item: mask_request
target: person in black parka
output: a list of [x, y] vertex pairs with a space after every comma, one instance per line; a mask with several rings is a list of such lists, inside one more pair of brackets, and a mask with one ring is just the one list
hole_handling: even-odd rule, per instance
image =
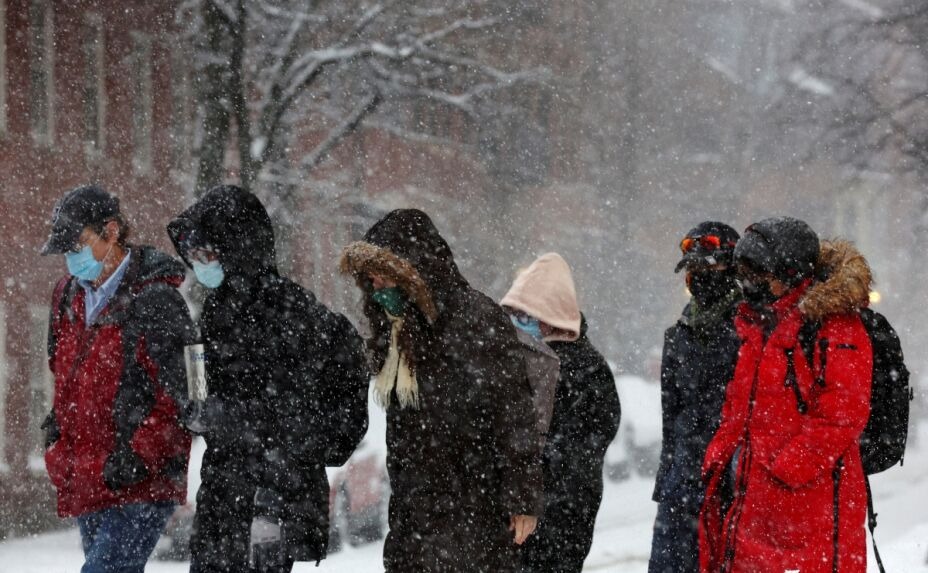
[[206, 354], [208, 396], [202, 416], [207, 449], [203, 460], [191, 548], [193, 573], [248, 571], [250, 528], [255, 512], [255, 494], [260, 490], [283, 522], [283, 564], [278, 570], [289, 571], [293, 561], [317, 561], [325, 557], [328, 534], [329, 488], [324, 467], [344, 464], [366, 432], [368, 372], [361, 338], [346, 318], [327, 309], [310, 292], [277, 272], [272, 221], [255, 195], [233, 186], [217, 186], [168, 225], [168, 232], [177, 250], [208, 290], [199, 323]]
[[686, 270], [686, 282], [692, 297], [678, 322], [666, 331], [661, 371], [663, 436], [660, 464], [652, 499], [659, 504], [653, 532], [649, 573], [699, 573], [698, 517], [704, 494], [701, 469], [707, 446], [719, 425], [726, 388], [733, 375], [741, 343], [735, 331], [734, 316], [742, 297], [731, 256], [740, 235], [730, 226], [716, 222], [704, 222], [688, 232], [681, 243], [683, 256], [675, 271]]
[[536, 534], [526, 544], [522, 558], [522, 572], [527, 573], [580, 573], [592, 543], [594, 525], [603, 494], [603, 466], [606, 450], [617, 433], [621, 414], [619, 399], [613, 375], [606, 361], [587, 337], [587, 322], [580, 312], [571, 271], [565, 260], [556, 253], [548, 253], [539, 257], [519, 275], [500, 303], [509, 310], [516, 326], [544, 340], [560, 359], [560, 371], [554, 394], [553, 412], [543, 452], [543, 469], [545, 504]]

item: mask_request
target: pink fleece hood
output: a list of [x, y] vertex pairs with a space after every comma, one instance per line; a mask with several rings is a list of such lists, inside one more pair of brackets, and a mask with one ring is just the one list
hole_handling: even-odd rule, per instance
[[581, 326], [581, 316], [577, 300], [576, 291], [570, 268], [564, 259], [556, 253], [548, 253], [539, 257], [527, 268], [519, 274], [500, 304], [525, 313], [558, 330], [552, 335], [545, 337], [545, 341], [573, 341], [579, 338]]

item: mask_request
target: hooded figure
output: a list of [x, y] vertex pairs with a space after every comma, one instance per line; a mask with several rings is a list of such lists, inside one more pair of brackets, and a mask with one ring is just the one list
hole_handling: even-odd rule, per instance
[[[858, 440], [868, 421], [872, 367], [871, 341], [856, 310], [867, 305], [872, 274], [865, 260], [848, 242], [819, 243], [815, 233], [799, 220], [778, 217], [749, 226], [734, 252], [748, 300], [739, 307], [735, 323], [742, 345], [732, 381], [728, 387], [720, 426], [708, 447], [702, 469], [708, 492], [700, 516], [700, 569], [707, 573], [799, 570], [805, 573], [863, 573], [866, 569], [865, 525], [867, 498]], [[736, 466], [734, 500], [725, 508], [714, 493], [734, 462]], [[806, 340], [809, 324], [820, 324], [813, 341]], [[813, 348], [811, 364], [803, 348]]]
[[[686, 283], [692, 295], [680, 318], [665, 334], [661, 367], [662, 443], [660, 462], [652, 498], [659, 504], [655, 521], [649, 565], [649, 573], [697, 573], [699, 568], [698, 519], [704, 492], [701, 477], [702, 462], [709, 442], [719, 426], [726, 388], [733, 374], [741, 342], [735, 331], [734, 316], [742, 297], [732, 258], [739, 234], [725, 223], [703, 222], [689, 231], [679, 245], [683, 255], [675, 271], [686, 270]], [[730, 486], [726, 483], [719, 493], [723, 497], [729, 494]]]
[[508, 529], [514, 525], [517, 531], [540, 512], [541, 482], [532, 399], [514, 329], [503, 311], [492, 300], [470, 287], [459, 271], [448, 246], [426, 214], [416, 210], [399, 210], [389, 213], [366, 233], [363, 239], [344, 248], [340, 269], [354, 276], [364, 295], [364, 311], [372, 330], [369, 347], [378, 377], [375, 393], [387, 410], [387, 462], [392, 492], [389, 513], [390, 530], [384, 548], [384, 565], [387, 572], [513, 572], [518, 564], [518, 547]]
[[[545, 506], [536, 534], [527, 542], [523, 556], [523, 571], [560, 573], [580, 572], [592, 542], [594, 524], [603, 495], [603, 466], [606, 449], [615, 437], [620, 421], [620, 405], [614, 378], [605, 360], [586, 337], [587, 324], [580, 312], [570, 268], [559, 254], [551, 253], [541, 256], [519, 275], [500, 303], [511, 312], [537, 321], [542, 339], [549, 344], [560, 360], [560, 374], [554, 396], [553, 413], [543, 455]], [[519, 326], [527, 321], [518, 316], [514, 320]]]
[[[197, 269], [197, 277], [211, 283], [198, 324], [206, 351], [207, 400], [204, 415], [207, 450], [203, 459], [191, 551], [193, 572], [236, 571], [248, 569], [250, 528], [255, 513], [267, 511], [280, 518], [285, 549], [282, 569], [287, 571], [293, 561], [317, 561], [325, 556], [328, 535], [329, 487], [324, 467], [344, 464], [367, 430], [367, 373], [362, 341], [347, 319], [321, 305], [308, 290], [277, 273], [272, 222], [260, 201], [252, 194], [234, 186], [217, 186], [168, 225], [168, 232], [182, 258]], [[210, 263], [219, 273], [206, 274], [196, 257], [199, 252], [212, 253]], [[255, 510], [256, 490], [270, 506]]]

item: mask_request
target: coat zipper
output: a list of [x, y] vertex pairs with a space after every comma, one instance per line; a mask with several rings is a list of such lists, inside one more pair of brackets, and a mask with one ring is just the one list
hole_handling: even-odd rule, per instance
[[839, 519], [840, 497], [840, 484], [843, 467], [843, 457], [838, 459], [835, 467], [832, 472], [834, 488], [833, 493], [833, 560], [832, 569], [833, 573], [838, 573], [839, 541]]
[[745, 436], [742, 448], [742, 459], [739, 463], [741, 478], [737, 484], [736, 499], [725, 539], [724, 559], [721, 570], [722, 573], [729, 571], [735, 556], [735, 545], [734, 534], [744, 503], [747, 486], [747, 478], [751, 463], [752, 455], [750, 444], [750, 424], [755, 403], [758, 383], [758, 372], [761, 361], [758, 361], [753, 377], [747, 418], [745, 422]]

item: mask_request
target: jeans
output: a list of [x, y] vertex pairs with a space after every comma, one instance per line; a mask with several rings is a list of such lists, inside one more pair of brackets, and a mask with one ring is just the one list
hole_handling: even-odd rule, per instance
[[81, 536], [85, 561], [80, 573], [143, 573], [145, 565], [175, 507], [174, 502], [128, 504], [82, 515], [77, 518]]

